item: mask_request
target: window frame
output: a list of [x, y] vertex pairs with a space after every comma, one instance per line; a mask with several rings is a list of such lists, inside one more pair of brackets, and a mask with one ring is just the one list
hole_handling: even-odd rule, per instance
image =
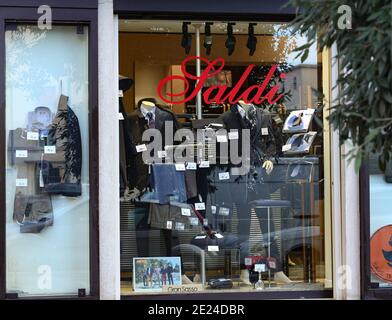
[[[98, 19], [97, 7], [93, 7], [90, 2], [89, 9], [81, 8], [72, 9], [68, 8], [52, 7], [52, 15], [53, 25], [83, 25], [89, 28], [88, 52], [89, 106], [89, 173], [90, 185], [89, 208], [89, 238], [90, 246], [89, 250], [90, 266], [90, 293], [82, 299], [99, 299], [99, 226], [98, 222], [99, 214], [99, 198], [99, 179], [98, 175], [99, 161], [98, 122]], [[6, 88], [5, 83], [6, 76], [5, 71], [5, 32], [7, 23], [24, 24], [36, 24], [38, 18], [37, 7], [1, 7], [5, 2], [0, 2], [0, 70], [4, 70], [0, 74], [0, 128], [5, 128], [5, 92]], [[18, 294], [10, 294], [6, 292], [6, 206], [5, 202], [6, 194], [6, 179], [5, 175], [6, 163], [6, 152], [0, 159], [0, 266], [0, 299], [18, 299]], [[6, 150], [6, 130], [0, 130], [0, 150]], [[75, 299], [83, 298], [77, 292], [74, 296], [49, 296], [39, 297], [54, 299], [58, 298]], [[21, 299], [31, 299], [36, 297], [20, 298]]]

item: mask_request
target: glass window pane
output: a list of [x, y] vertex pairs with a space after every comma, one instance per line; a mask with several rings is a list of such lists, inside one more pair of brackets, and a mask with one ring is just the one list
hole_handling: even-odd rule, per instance
[[50, 30], [41, 30], [35, 25], [18, 25], [16, 29], [6, 30], [6, 122], [7, 152], [6, 183], [6, 254], [7, 270], [6, 287], [8, 293], [17, 293], [21, 296], [70, 294], [77, 295], [79, 288], [84, 288], [89, 295], [89, 192], [88, 57], [88, 28], [84, 27], [82, 33], [77, 31], [76, 26], [55, 26]]

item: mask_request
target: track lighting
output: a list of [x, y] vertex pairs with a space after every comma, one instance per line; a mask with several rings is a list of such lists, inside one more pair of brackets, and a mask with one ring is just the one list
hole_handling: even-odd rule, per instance
[[235, 37], [233, 35], [233, 25], [235, 25], [235, 23], [228, 23], [227, 26], [227, 39], [225, 43], [225, 46], [228, 50], [228, 55], [230, 56], [234, 52], [236, 41]]
[[192, 36], [189, 32], [188, 34], [188, 25], [190, 25], [190, 22], [183, 22], [182, 27], [182, 36], [181, 45], [185, 50], [186, 54], [190, 54], [189, 53], [191, 49], [192, 41]]
[[258, 24], [255, 23], [249, 23], [248, 30], [248, 34], [247, 47], [249, 50], [249, 55], [252, 57], [256, 50], [257, 40], [256, 36], [254, 34], [254, 26]]
[[207, 56], [210, 55], [211, 51], [212, 43], [211, 26], [214, 23], [210, 22], [206, 22], [205, 25], [205, 33], [204, 42], [204, 46], [206, 50], [206, 54]]

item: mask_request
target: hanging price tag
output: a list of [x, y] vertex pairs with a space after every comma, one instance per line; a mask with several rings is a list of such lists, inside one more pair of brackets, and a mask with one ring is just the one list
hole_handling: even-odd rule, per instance
[[210, 164], [209, 165], [209, 161], [201, 161], [199, 167], [202, 168], [209, 168]]
[[28, 185], [28, 179], [24, 178], [20, 179], [16, 179], [16, 187], [27, 187]]
[[198, 218], [192, 217], [190, 219], [189, 217], [190, 224], [196, 226], [200, 223], [199, 222]]
[[211, 252], [218, 252], [219, 250], [219, 246], [215, 245], [209, 245], [208, 247], [208, 251]]
[[147, 151], [147, 148], [145, 144], [140, 144], [142, 145], [137, 145], [136, 147], [136, 151], [138, 152], [142, 152]]
[[255, 272], [265, 272], [266, 270], [266, 265], [264, 264], [255, 264], [254, 269]]
[[217, 142], [222, 143], [224, 143], [228, 141], [227, 136], [225, 135], [218, 135], [216, 136]]
[[160, 150], [156, 153], [158, 154], [158, 158], [165, 158], [167, 156], [167, 152], [166, 151], [162, 151]]
[[179, 163], [177, 164], [176, 162], [175, 167], [177, 171], [185, 171], [185, 164], [183, 163]]
[[28, 151], [26, 150], [16, 150], [15, 153], [15, 157], [18, 158], [27, 158], [28, 156]]
[[230, 179], [230, 177], [229, 172], [221, 172], [223, 173], [219, 173], [219, 180], [226, 180]]
[[119, 113], [119, 120], [124, 120], [124, 117], [122, 113], [120, 111]]
[[203, 202], [199, 203], [195, 203], [195, 209], [199, 211], [200, 210], [205, 210], [205, 203]]
[[189, 208], [181, 208], [181, 214], [184, 216], [191, 216], [191, 212]]
[[172, 221], [167, 221], [167, 227], [166, 225], [167, 229], [172, 229]]
[[123, 97], [123, 90], [119, 90], [119, 97]]
[[230, 131], [228, 134], [229, 141], [230, 140], [235, 140], [239, 139], [239, 135], [238, 131]]
[[177, 222], [176, 225], [176, 230], [184, 230], [185, 228], [185, 227], [184, 223], [180, 222]]
[[31, 140], [35, 141], [39, 140], [39, 136], [38, 132], [27, 132], [27, 140]]
[[217, 207], [215, 206], [211, 206], [211, 212], [212, 214], [216, 214]]
[[219, 239], [223, 238], [223, 235], [219, 234], [221, 233], [217, 233], [216, 232], [215, 237]]
[[229, 208], [221, 207], [219, 209], [219, 215], [226, 216], [228, 216], [230, 212], [230, 209]]
[[56, 146], [45, 146], [44, 149], [44, 153], [47, 154], [56, 154]]
[[197, 168], [197, 164], [193, 162], [189, 162], [191, 163], [187, 163], [186, 169], [189, 170], [196, 170]]
[[262, 128], [261, 131], [262, 131], [262, 135], [268, 135], [269, 133], [268, 132], [268, 128]]

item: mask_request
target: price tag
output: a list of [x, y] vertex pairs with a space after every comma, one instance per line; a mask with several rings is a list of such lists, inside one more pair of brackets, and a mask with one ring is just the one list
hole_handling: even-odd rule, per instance
[[216, 136], [217, 142], [222, 143], [224, 143], [228, 141], [227, 136], [228, 135], [218, 135]]
[[219, 239], [223, 238], [223, 235], [219, 234], [221, 233], [217, 233], [216, 232], [215, 237]]
[[183, 163], [179, 163], [177, 164], [176, 162], [175, 167], [177, 171], [185, 171], [185, 164]]
[[186, 169], [189, 170], [196, 170], [197, 168], [197, 164], [193, 162], [189, 162], [191, 163], [187, 163]]
[[208, 226], [208, 219], [204, 218], [203, 220], [203, 224], [204, 226]]
[[268, 132], [268, 128], [263, 128], [261, 129], [262, 135], [268, 135], [269, 133]]
[[166, 225], [167, 229], [172, 229], [172, 221], [167, 221], [167, 227]]
[[268, 262], [269, 268], [272, 269], [276, 269], [276, 262], [272, 260], [271, 260], [269, 261]]
[[253, 263], [252, 258], [245, 258], [244, 263], [246, 266], [251, 266]]
[[27, 158], [28, 156], [28, 151], [26, 150], [16, 150], [15, 153], [16, 158]]
[[142, 145], [137, 145], [136, 147], [136, 151], [138, 152], [142, 152], [147, 151], [147, 148], [145, 144], [140, 144]]
[[212, 214], [216, 214], [217, 207], [215, 206], [211, 206], [211, 212]]
[[199, 222], [198, 218], [192, 217], [190, 219], [189, 217], [190, 224], [196, 226], [200, 223]]
[[264, 264], [255, 264], [254, 269], [255, 272], [265, 272], [266, 270], [266, 265]]
[[191, 212], [189, 208], [181, 208], [181, 214], [184, 216], [191, 216]]
[[239, 139], [239, 135], [238, 131], [230, 131], [228, 134], [229, 141], [230, 140], [235, 140]]
[[230, 209], [229, 208], [221, 207], [219, 209], [219, 215], [228, 216], [230, 212]]
[[119, 120], [124, 120], [124, 117], [122, 113], [120, 111], [119, 113]]
[[119, 97], [123, 97], [123, 90], [119, 90]]
[[37, 141], [39, 140], [39, 136], [38, 132], [27, 132], [27, 140], [32, 140]]
[[176, 230], [184, 230], [185, 228], [185, 227], [184, 223], [180, 222], [177, 222], [176, 225]]
[[210, 164], [209, 165], [209, 161], [201, 161], [199, 167], [202, 168], [209, 168]]
[[28, 185], [28, 179], [24, 178], [20, 179], [16, 179], [16, 187], [27, 187]]
[[219, 180], [226, 180], [230, 179], [230, 177], [229, 172], [221, 172], [223, 173], [219, 173]]
[[166, 151], [162, 151], [160, 150], [156, 153], [158, 153], [158, 158], [163, 158], [167, 157], [167, 152]]
[[195, 206], [196, 210], [205, 210], [205, 203], [203, 202], [199, 203], [195, 203]]
[[215, 245], [209, 245], [208, 247], [208, 251], [213, 252], [218, 252], [219, 250], [219, 246]]
[[44, 153], [47, 154], [56, 154], [56, 146], [45, 146], [44, 149]]
[[282, 146], [282, 151], [284, 152], [290, 150], [292, 145], [291, 144], [287, 144]]

